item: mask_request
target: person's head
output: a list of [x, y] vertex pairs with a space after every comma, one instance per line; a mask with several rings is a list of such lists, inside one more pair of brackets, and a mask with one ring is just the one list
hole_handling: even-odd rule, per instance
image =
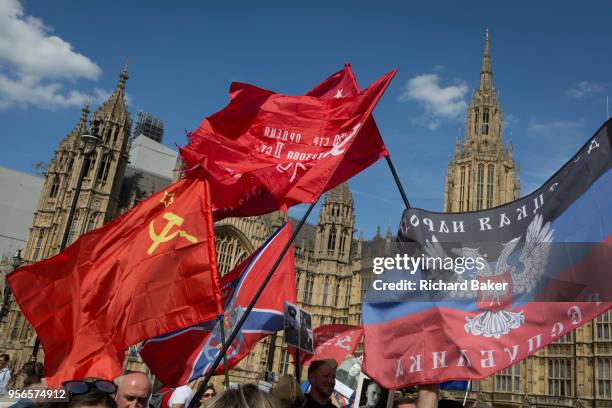
[[322, 402], [330, 398], [333, 392], [335, 385], [335, 376], [337, 365], [336, 360], [315, 360], [310, 365], [308, 369], [308, 380], [311, 385], [310, 395], [319, 402]]
[[400, 397], [396, 402], [395, 407], [400, 408], [416, 408], [416, 399], [411, 397]]
[[145, 373], [139, 372], [130, 372], [132, 373], [122, 375], [115, 380], [117, 387], [115, 399], [118, 408], [143, 408], [147, 406], [152, 392], [152, 383], [150, 379]]
[[371, 382], [368, 386], [366, 390], [366, 407], [373, 407], [377, 406], [377, 405], [380, 400], [382, 391], [380, 386], [374, 382]]
[[4, 353], [5, 354], [0, 354], [0, 369], [4, 369], [7, 366], [10, 359], [9, 355]]
[[458, 401], [457, 401], [446, 399], [441, 399], [438, 403], [438, 407], [441, 408], [461, 408], [464, 406]]
[[204, 390], [204, 391], [200, 400], [201, 404], [205, 406], [217, 395], [214, 385], [210, 384], [208, 384]]
[[282, 408], [283, 404], [270, 394], [262, 391], [254, 384], [246, 384], [237, 389], [229, 390], [214, 398], [206, 408]]
[[355, 377], [359, 375], [361, 371], [361, 367], [359, 363], [355, 362], [357, 363], [352, 364], [348, 372], [348, 375], [352, 377]]
[[68, 408], [117, 408], [117, 405], [111, 394], [105, 393], [101, 391], [97, 390], [93, 390], [83, 394], [77, 395], [71, 395], [69, 399]]
[[301, 389], [295, 378], [289, 375], [285, 375], [279, 379], [279, 382], [274, 387], [271, 392], [271, 394], [281, 401], [287, 408], [298, 408], [303, 406], [305, 398]]
[[38, 362], [34, 362], [30, 361], [30, 362], [25, 363], [23, 367], [14, 375], [11, 378], [7, 384], [7, 389], [19, 389], [31, 386], [32, 385], [41, 383], [44, 376], [44, 372], [42, 363]]

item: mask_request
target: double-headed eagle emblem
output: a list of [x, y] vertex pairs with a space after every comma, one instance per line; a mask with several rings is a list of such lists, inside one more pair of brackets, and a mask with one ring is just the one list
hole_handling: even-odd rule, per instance
[[[468, 290], [456, 290], [450, 291], [450, 296], [462, 298], [477, 298], [477, 307], [484, 311], [472, 318], [466, 315], [465, 331], [476, 336], [493, 337], [497, 339], [524, 324], [525, 317], [522, 311], [513, 311], [505, 309], [511, 307], [512, 295], [516, 294], [527, 293], [534, 289], [540, 280], [544, 272], [553, 238], [553, 230], [550, 226], [550, 221], [544, 224], [542, 215], [538, 213], [530, 223], [526, 231], [523, 248], [518, 260], [523, 266], [522, 270], [508, 263], [523, 236], [518, 236], [503, 244], [499, 257], [495, 262], [485, 262], [483, 270], [476, 270], [474, 278], [483, 281], [506, 282], [506, 290], [471, 290], [468, 284]], [[434, 235], [430, 241], [426, 240], [424, 249], [428, 256], [444, 258], [448, 256]], [[457, 256], [475, 259], [484, 258], [477, 248], [462, 247], [450, 249]], [[466, 280], [462, 275], [453, 273], [456, 282], [465, 282]], [[431, 272], [445, 272], [432, 270]]]

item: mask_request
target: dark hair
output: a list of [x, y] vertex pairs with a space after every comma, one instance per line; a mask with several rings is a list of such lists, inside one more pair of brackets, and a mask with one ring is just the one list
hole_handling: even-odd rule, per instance
[[9, 355], [5, 353], [1, 354], [0, 353], [0, 358], [4, 359], [6, 363], [7, 362], [8, 363], [10, 359]]
[[416, 398], [408, 396], [403, 396], [405, 397], [401, 397], [396, 400], [395, 403], [399, 405], [400, 404], [416, 403], [417, 402]]
[[334, 368], [332, 364], [331, 364], [329, 360], [315, 360], [309, 365], [308, 372], [308, 376], [316, 371], [321, 367], [325, 365], [327, 365], [333, 368]]
[[83, 406], [93, 406], [100, 405], [104, 406], [108, 408], [117, 408], [117, 404], [111, 395], [96, 390], [92, 390], [92, 391], [84, 394], [76, 395], [71, 395], [70, 400], [68, 406], [70, 408], [75, 408]]
[[438, 407], [441, 408], [462, 408], [463, 404], [458, 401], [446, 399], [441, 399], [438, 403]]
[[213, 384], [209, 384], [204, 388], [204, 392], [205, 392], [209, 389], [211, 389], [214, 393], [216, 396], [217, 392]]

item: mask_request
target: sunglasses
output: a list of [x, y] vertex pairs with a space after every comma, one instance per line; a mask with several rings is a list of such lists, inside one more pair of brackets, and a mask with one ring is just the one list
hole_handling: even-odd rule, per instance
[[215, 394], [211, 392], [212, 393], [205, 393], [204, 392], [203, 397], [214, 397], [215, 395]]
[[89, 392], [93, 389], [100, 391], [107, 394], [112, 394], [116, 392], [117, 388], [115, 384], [111, 381], [105, 380], [85, 381], [79, 380], [72, 380], [61, 383], [63, 386], [70, 394], [77, 395], [85, 394]]

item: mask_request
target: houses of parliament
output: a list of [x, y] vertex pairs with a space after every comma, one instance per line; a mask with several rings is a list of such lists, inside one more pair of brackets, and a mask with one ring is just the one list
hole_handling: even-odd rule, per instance
[[[112, 95], [93, 113], [85, 106], [74, 128], [61, 140], [47, 169], [40, 197], [23, 253], [25, 262], [36, 262], [58, 253], [63, 232], [68, 228], [68, 242], [114, 218], [148, 195], [163, 188], [178, 177], [179, 171], [164, 177], [130, 165], [135, 142], [144, 136], [132, 137], [132, 122], [125, 98], [128, 73], [125, 68]], [[362, 233], [356, 236], [355, 225], [356, 210], [349, 186], [345, 182], [326, 194], [315, 224], [304, 224], [295, 242], [295, 267], [298, 304], [312, 314], [313, 327], [328, 324], [361, 324], [361, 300], [372, 279], [372, 258], [387, 254], [395, 237], [389, 229], [383, 237], [379, 229], [373, 239], [365, 240]], [[527, 359], [488, 378], [473, 383], [468, 396], [468, 406], [485, 407], [612, 407], [612, 317], [609, 312], [565, 336]], [[493, 80], [488, 31], [486, 32], [479, 82], [466, 113], [464, 140], [457, 139], [454, 153], [447, 168], [443, 207], [447, 213], [480, 210], [503, 204], [518, 198], [520, 193], [520, 172], [514, 160], [512, 142], [505, 143], [503, 136], [503, 114]], [[215, 224], [217, 252], [220, 274], [226, 273], [261, 245], [284, 221], [286, 214], [277, 212], [258, 217], [226, 219]], [[278, 375], [293, 373], [294, 369], [286, 346], [280, 335], [266, 337], [230, 374], [233, 381], [241, 382], [260, 379], [270, 367]], [[17, 369], [31, 357], [35, 334], [13, 301], [8, 314], [0, 324], [0, 352], [8, 352]], [[88, 121], [97, 123], [103, 143], [86, 156], [79, 151], [79, 136], [86, 131]], [[85, 165], [85, 176], [72, 223], [67, 225], [67, 217], [81, 167]], [[160, 144], [160, 134], [153, 138], [137, 142], [165, 152], [171, 150]], [[142, 364], [137, 355], [128, 352], [127, 364], [136, 367]], [[463, 398], [463, 393], [448, 392], [452, 398]]]

